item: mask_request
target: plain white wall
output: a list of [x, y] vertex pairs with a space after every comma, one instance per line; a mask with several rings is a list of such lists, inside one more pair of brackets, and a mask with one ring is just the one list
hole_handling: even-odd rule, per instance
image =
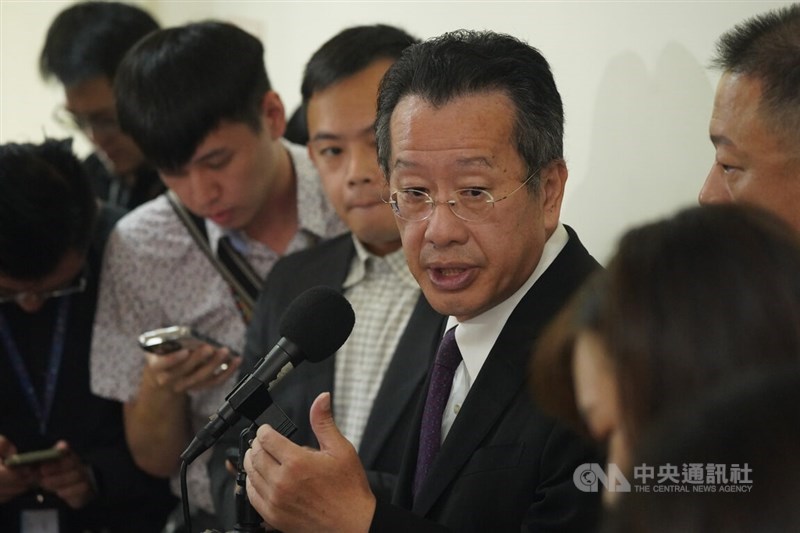
[[[136, 3], [150, 10], [164, 26], [209, 18], [225, 19], [238, 24], [260, 37], [265, 44], [268, 73], [290, 112], [300, 101], [299, 87], [305, 62], [317, 47], [346, 26], [379, 22], [397, 25], [423, 39], [457, 28], [486, 29], [510, 33], [540, 49], [551, 65], [564, 102], [566, 117], [565, 153], [570, 171], [562, 220], [575, 227], [587, 247], [601, 261], [607, 260], [620, 233], [632, 225], [674, 212], [677, 208], [693, 204], [714, 155], [707, 137], [707, 124], [718, 74], [706, 69], [718, 35], [749, 16], [786, 4], [782, 2], [653, 2], [487, 2], [199, 1], [154, 0]], [[0, 1], [0, 142], [41, 140], [44, 132], [54, 136], [66, 134], [50, 118], [53, 109], [62, 101], [59, 89], [45, 86], [38, 76], [36, 61], [47, 26], [57, 12], [73, 2]]]

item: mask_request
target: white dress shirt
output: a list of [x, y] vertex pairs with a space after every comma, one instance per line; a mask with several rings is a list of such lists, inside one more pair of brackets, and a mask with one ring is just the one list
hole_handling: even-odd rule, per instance
[[443, 414], [442, 427], [442, 440], [443, 442], [472, 386], [505, 324], [517, 305], [565, 247], [569, 239], [568, 233], [561, 223], [546, 242], [539, 262], [526, 282], [506, 300], [485, 312], [461, 323], [453, 316], [448, 317], [446, 331], [457, 325], [455, 335], [462, 357], [462, 362], [456, 370], [450, 395]]

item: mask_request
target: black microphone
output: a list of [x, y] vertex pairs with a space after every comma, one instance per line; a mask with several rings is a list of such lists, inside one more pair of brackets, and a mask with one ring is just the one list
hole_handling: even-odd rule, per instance
[[301, 294], [289, 305], [280, 322], [279, 331], [282, 337], [269, 353], [263, 357], [250, 374], [244, 377], [226, 397], [224, 403], [197, 434], [181, 455], [184, 462], [190, 463], [216, 442], [223, 433], [243, 416], [253, 421], [273, 403], [269, 391], [272, 386], [303, 360], [318, 362], [330, 356], [338, 350], [351, 333], [355, 320], [354, 313], [350, 304], [340, 293], [328, 287], [318, 286], [307, 290]]

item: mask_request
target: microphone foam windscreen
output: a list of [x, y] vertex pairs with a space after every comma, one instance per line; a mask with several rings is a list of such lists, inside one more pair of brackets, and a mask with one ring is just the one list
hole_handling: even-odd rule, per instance
[[352, 307], [345, 297], [331, 287], [317, 286], [305, 291], [292, 301], [282, 316], [279, 328], [280, 335], [294, 342], [304, 353], [309, 361], [318, 362], [328, 357], [338, 350], [349, 336], [354, 326], [355, 316]]

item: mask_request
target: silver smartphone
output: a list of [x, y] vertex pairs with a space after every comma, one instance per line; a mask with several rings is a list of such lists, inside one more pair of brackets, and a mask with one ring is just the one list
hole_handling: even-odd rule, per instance
[[221, 347], [221, 344], [195, 332], [190, 328], [186, 326], [171, 326], [145, 332], [139, 336], [138, 341], [141, 348], [149, 352], [159, 355], [165, 355], [181, 349], [194, 349], [203, 344], [209, 344], [216, 347]]

